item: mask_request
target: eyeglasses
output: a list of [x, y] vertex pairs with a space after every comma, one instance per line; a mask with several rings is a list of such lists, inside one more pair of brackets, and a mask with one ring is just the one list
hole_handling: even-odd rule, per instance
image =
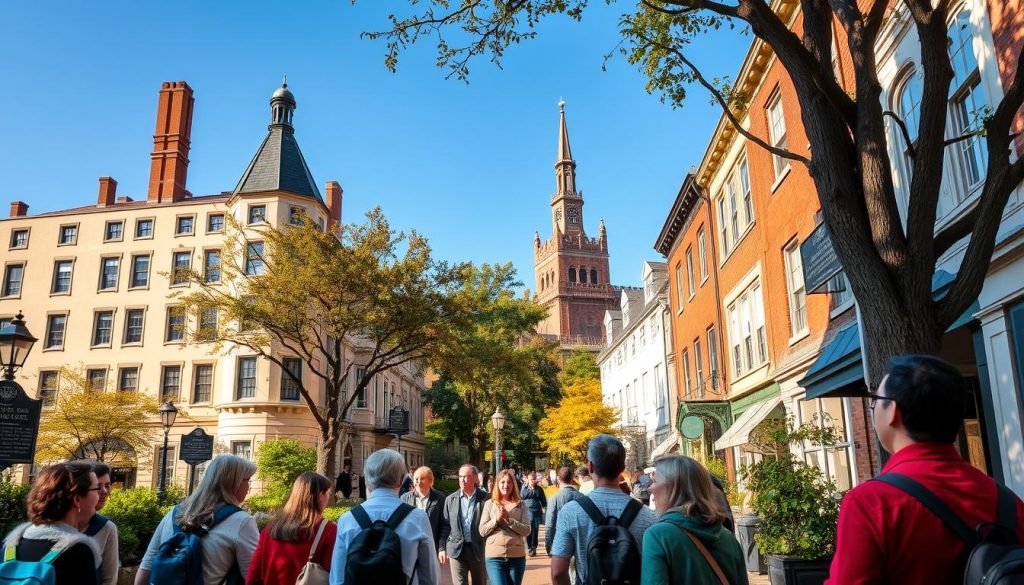
[[876, 393], [872, 392], [867, 392], [866, 394], [870, 399], [869, 403], [869, 407], [873, 409], [877, 401], [882, 400], [895, 401], [895, 398], [880, 395]]
[[96, 491], [98, 492], [103, 490], [105, 488], [102, 486], [99, 486], [95, 487], [87, 488], [86, 492], [87, 491]]

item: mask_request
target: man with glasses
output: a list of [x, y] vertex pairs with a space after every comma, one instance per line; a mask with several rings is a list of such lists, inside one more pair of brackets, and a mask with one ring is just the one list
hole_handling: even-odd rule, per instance
[[78, 527], [79, 531], [93, 538], [99, 546], [102, 558], [100, 573], [102, 585], [116, 585], [120, 568], [119, 557], [119, 539], [116, 525], [106, 517], [98, 513], [106, 504], [111, 491], [111, 467], [104, 462], [82, 461], [80, 463], [88, 464], [97, 478], [98, 501], [95, 508], [96, 512], [91, 518], [81, 519]]
[[485, 585], [487, 581], [484, 560], [483, 540], [479, 532], [479, 520], [483, 506], [489, 495], [478, 487], [478, 471], [473, 465], [467, 464], [459, 468], [458, 477], [460, 489], [446, 498], [444, 505], [440, 537], [437, 543], [439, 561], [442, 566], [451, 561], [450, 569], [454, 585]]
[[[902, 486], [916, 483], [932, 494], [972, 529], [983, 523], [996, 522], [1000, 485], [964, 460], [955, 445], [962, 426], [966, 396], [966, 381], [952, 365], [934, 356], [912, 355], [892, 358], [880, 386], [869, 395], [875, 431], [882, 447], [893, 454], [876, 480], [863, 483], [846, 494], [840, 508], [836, 549], [827, 583], [831, 585], [891, 583], [931, 585], [962, 584], [970, 545]], [[1007, 490], [1005, 497], [1016, 505], [1016, 537], [1024, 538], [1024, 504]]]

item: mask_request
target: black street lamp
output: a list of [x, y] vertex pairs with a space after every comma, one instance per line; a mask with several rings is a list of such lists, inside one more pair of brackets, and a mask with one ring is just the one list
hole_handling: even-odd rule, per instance
[[161, 457], [161, 466], [159, 478], [158, 495], [158, 501], [163, 505], [166, 492], [166, 480], [168, 441], [169, 430], [173, 425], [179, 410], [174, 406], [172, 402], [168, 401], [160, 407], [159, 412], [164, 432], [163, 449]]
[[26, 328], [23, 315], [20, 311], [11, 323], [0, 329], [0, 364], [4, 369], [4, 380], [13, 381], [15, 371], [23, 366], [30, 352], [37, 340]]
[[500, 471], [500, 436], [505, 423], [505, 416], [500, 412], [500, 408], [497, 407], [491, 418], [492, 423], [495, 431], [494, 473], [494, 477], [497, 478], [497, 476]]

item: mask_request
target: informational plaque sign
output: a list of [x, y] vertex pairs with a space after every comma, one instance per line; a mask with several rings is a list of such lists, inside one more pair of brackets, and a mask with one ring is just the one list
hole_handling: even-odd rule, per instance
[[196, 428], [187, 434], [182, 436], [180, 443], [180, 454], [179, 459], [191, 465], [195, 465], [211, 460], [213, 455], [213, 447], [214, 437], [206, 433], [204, 429], [200, 428]]
[[33, 463], [40, 421], [42, 402], [28, 397], [20, 385], [13, 381], [0, 380], [0, 470], [14, 464], [28, 464]]
[[805, 287], [808, 294], [829, 292], [823, 285], [842, 271], [842, 265], [835, 252], [826, 226], [823, 222], [800, 245], [800, 251]]
[[409, 411], [399, 405], [390, 410], [389, 418], [388, 433], [394, 435], [404, 435], [409, 433]]
[[680, 429], [681, 433], [685, 438], [693, 440], [700, 438], [704, 433], [704, 420], [700, 416], [690, 415], [683, 418], [680, 424]]

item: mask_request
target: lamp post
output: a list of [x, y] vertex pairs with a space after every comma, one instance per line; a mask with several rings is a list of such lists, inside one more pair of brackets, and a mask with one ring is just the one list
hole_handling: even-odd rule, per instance
[[492, 423], [495, 431], [494, 473], [495, 479], [500, 471], [500, 436], [504, 426], [505, 420], [505, 416], [500, 412], [500, 408], [497, 407], [491, 418]]
[[37, 339], [31, 334], [25, 326], [23, 313], [19, 311], [17, 315], [11, 323], [0, 330], [0, 364], [4, 369], [3, 379], [14, 382], [14, 372], [23, 366]]
[[166, 476], [167, 462], [168, 440], [169, 431], [175, 422], [178, 411], [172, 402], [168, 401], [160, 407], [159, 411], [164, 433], [163, 448], [161, 458], [161, 465], [158, 488], [158, 501], [163, 505], [166, 492]]

